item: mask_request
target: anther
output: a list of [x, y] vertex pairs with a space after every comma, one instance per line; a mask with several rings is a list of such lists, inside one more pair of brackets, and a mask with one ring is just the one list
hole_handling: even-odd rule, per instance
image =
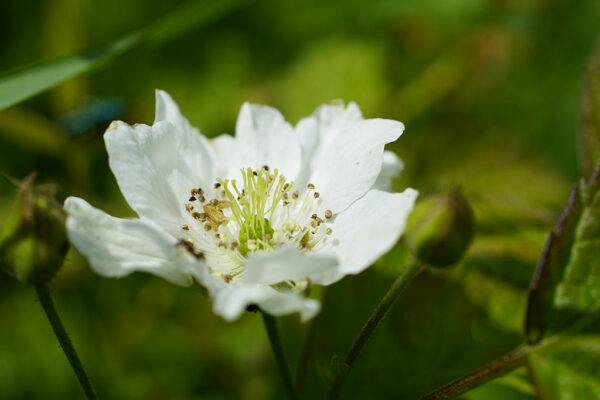
[[177, 242], [176, 247], [182, 247], [187, 251], [192, 254], [195, 255], [195, 250], [193, 244], [190, 240], [189, 240], [182, 239]]
[[320, 194], [319, 192], [315, 192], [314, 195], [315, 200], [317, 198], [319, 198]]
[[182, 227], [183, 230], [188, 231], [189, 231], [189, 226], [186, 224], [185, 223]]
[[331, 235], [332, 234], [332, 230], [331, 228], [327, 228], [326, 233], [327, 235]]
[[325, 213], [325, 217], [326, 219], [330, 219], [332, 216], [332, 211], [330, 210], [326, 210]]
[[299, 192], [298, 191], [294, 191], [292, 194], [292, 198], [294, 199], [298, 199], [299, 195]]
[[187, 212], [191, 212], [194, 208], [195, 207], [191, 204], [187, 204], [186, 203], [185, 208]]
[[217, 189], [220, 187], [221, 187], [221, 183], [218, 182], [214, 184], [214, 188]]
[[269, 166], [267, 165], [265, 165], [262, 167], [265, 171], [269, 171]]
[[187, 200], [191, 202], [196, 201], [196, 197], [194, 196], [192, 196]]
[[314, 184], [310, 183], [307, 185], [308, 190], [309, 189], [315, 189], [315, 188]]

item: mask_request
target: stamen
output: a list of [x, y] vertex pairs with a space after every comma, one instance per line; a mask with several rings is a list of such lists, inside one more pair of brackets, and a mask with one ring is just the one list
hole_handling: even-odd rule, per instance
[[[315, 191], [315, 185], [308, 182], [306, 191], [295, 190], [293, 182], [287, 182], [285, 177], [276, 169], [271, 170], [267, 164], [258, 169], [245, 168], [241, 170], [241, 178], [239, 182], [235, 180], [217, 179], [214, 185], [216, 192], [213, 198], [207, 201], [202, 190], [198, 188], [191, 189], [186, 209], [195, 220], [199, 221], [206, 232], [212, 232], [205, 237], [213, 242], [215, 247], [208, 247], [211, 253], [216, 252], [219, 256], [228, 255], [236, 266], [228, 272], [213, 272], [228, 283], [237, 276], [244, 273], [244, 258], [253, 252], [270, 251], [285, 245], [294, 245], [306, 252], [310, 250], [325, 236], [333, 233], [331, 228], [320, 230], [323, 220], [333, 218], [332, 210], [326, 210], [321, 218], [313, 212], [314, 200], [320, 198], [320, 193]], [[190, 225], [182, 225], [183, 231], [190, 231]], [[194, 205], [202, 210], [195, 210]]]

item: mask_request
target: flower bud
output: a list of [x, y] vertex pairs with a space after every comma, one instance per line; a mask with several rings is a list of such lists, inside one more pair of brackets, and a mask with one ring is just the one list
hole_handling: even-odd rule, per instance
[[55, 199], [55, 188], [47, 185], [34, 186], [33, 182], [35, 177], [32, 173], [22, 182], [17, 184], [18, 190], [15, 202], [11, 213], [4, 222], [4, 226], [0, 232], [0, 270], [10, 275], [22, 283], [40, 284], [49, 281], [61, 267], [68, 248], [64, 214], [60, 205]]
[[431, 266], [440, 267], [448, 266], [457, 262], [467, 249], [472, 239], [474, 227], [474, 218], [472, 210], [468, 202], [457, 190], [448, 195], [435, 197], [424, 200], [417, 205], [408, 218], [405, 236], [405, 244], [410, 251], [423, 262]]

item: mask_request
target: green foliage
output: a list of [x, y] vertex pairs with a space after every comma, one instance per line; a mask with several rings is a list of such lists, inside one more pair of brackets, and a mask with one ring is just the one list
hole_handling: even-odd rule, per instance
[[588, 68], [586, 83], [584, 90], [582, 102], [582, 128], [580, 140], [580, 151], [582, 164], [585, 171], [588, 176], [592, 172], [594, 165], [600, 161], [600, 48], [598, 48], [590, 61]]
[[530, 294], [526, 324], [526, 335], [529, 343], [537, 343], [548, 335], [572, 329], [583, 323], [588, 323], [587, 319], [600, 309], [600, 269], [598, 265], [597, 256], [599, 250], [600, 226], [600, 183], [598, 178], [599, 170], [587, 181], [582, 180], [573, 190], [557, 227], [550, 235], [533, 280]]
[[125, 36], [101, 48], [79, 54], [41, 63], [6, 74], [0, 78], [0, 110], [8, 107], [55, 86], [71, 78], [75, 77], [107, 63], [113, 58], [126, 52], [141, 44], [158, 44], [169, 40], [218, 16], [222, 13], [231, 9], [233, 5], [241, 3], [239, 1], [229, 0], [231, 1], [191, 2], [149, 27]]
[[533, 351], [530, 357], [530, 363], [535, 382], [539, 388], [539, 392], [543, 399], [553, 400], [570, 399], [595, 399], [600, 397], [600, 336], [596, 335], [579, 335], [575, 337], [561, 336], [553, 343], [546, 345], [541, 349]]
[[600, 231], [600, 166], [589, 180], [581, 180], [574, 188], [557, 227], [550, 235], [533, 280], [528, 305], [526, 324], [526, 336], [530, 343], [536, 344], [529, 357], [532, 372], [541, 396], [546, 399], [587, 398], [596, 398], [600, 396], [600, 338], [598, 334], [600, 303], [599, 287], [600, 281], [600, 266], [598, 262]]

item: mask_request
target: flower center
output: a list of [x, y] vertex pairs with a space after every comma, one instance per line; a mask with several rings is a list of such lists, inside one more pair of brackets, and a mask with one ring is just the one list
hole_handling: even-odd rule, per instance
[[285, 177], [279, 174], [277, 169], [271, 174], [266, 166], [256, 172], [251, 169], [242, 170], [243, 188], [240, 192], [237, 186], [236, 180], [227, 180], [217, 179], [229, 201], [229, 205], [231, 209], [231, 220], [235, 221], [239, 227], [239, 233], [238, 237], [239, 245], [238, 251], [245, 257], [250, 251], [259, 250], [270, 250], [275, 246], [274, 239], [274, 230], [271, 223], [276, 208], [283, 200], [283, 204], [288, 203], [288, 192], [293, 188], [293, 183], [287, 183]]
[[[295, 187], [294, 182], [289, 182], [276, 168], [272, 172], [267, 165], [257, 170], [249, 168], [241, 170], [241, 181], [218, 179], [214, 185], [215, 197], [207, 202], [203, 189], [191, 189], [191, 196], [185, 206], [187, 211], [200, 225], [195, 224], [183, 225], [182, 229], [189, 232], [186, 248], [195, 255], [201, 254], [207, 257], [207, 263], [211, 264], [211, 259], [219, 260], [213, 264], [223, 264], [226, 257], [235, 267], [229, 269], [232, 273], [219, 274], [227, 281], [242, 273], [245, 258], [254, 252], [265, 252], [287, 245], [294, 245], [307, 252], [333, 232], [328, 221], [333, 217], [332, 211], [328, 210], [320, 217], [313, 210], [322, 201], [313, 184], [308, 184], [302, 195]], [[202, 239], [194, 231], [205, 231]], [[215, 240], [206, 241], [206, 236]]]

